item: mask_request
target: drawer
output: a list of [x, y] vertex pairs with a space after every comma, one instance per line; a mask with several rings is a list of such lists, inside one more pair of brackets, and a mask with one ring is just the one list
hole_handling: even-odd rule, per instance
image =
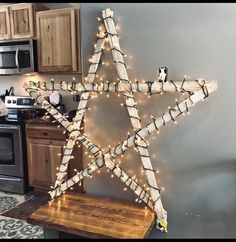
[[52, 126], [41, 125], [39, 126], [33, 125], [31, 126], [27, 126], [27, 136], [31, 138], [43, 139], [60, 140], [66, 140], [67, 136], [66, 134], [63, 134], [64, 129], [61, 127], [60, 128]]

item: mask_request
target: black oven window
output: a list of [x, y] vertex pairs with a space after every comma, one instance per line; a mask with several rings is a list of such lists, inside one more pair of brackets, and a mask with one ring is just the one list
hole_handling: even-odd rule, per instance
[[8, 69], [17, 68], [16, 66], [16, 62], [15, 58], [16, 54], [16, 51], [8, 51], [4, 52], [0, 52], [0, 69]]
[[0, 131], [0, 164], [7, 165], [14, 165], [14, 155], [13, 138], [13, 134], [9, 133], [1, 133]]

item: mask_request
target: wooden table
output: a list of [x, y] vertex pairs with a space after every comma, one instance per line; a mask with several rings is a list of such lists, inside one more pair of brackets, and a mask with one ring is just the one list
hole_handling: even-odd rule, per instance
[[51, 234], [51, 237], [55, 236], [55, 237], [60, 238], [60, 233], [64, 233], [87, 238], [145, 238], [148, 234], [154, 224], [155, 219], [155, 215], [153, 211], [143, 205], [121, 201], [84, 194], [67, 193], [62, 196], [55, 199], [42, 206], [33, 213], [27, 218], [27, 222], [36, 225], [42, 226], [47, 234]]

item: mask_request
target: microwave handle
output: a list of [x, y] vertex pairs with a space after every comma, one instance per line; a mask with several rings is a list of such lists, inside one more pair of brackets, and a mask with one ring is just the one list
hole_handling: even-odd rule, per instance
[[17, 48], [15, 58], [16, 65], [18, 70], [20, 71], [19, 64], [18, 55], [19, 57], [19, 48]]

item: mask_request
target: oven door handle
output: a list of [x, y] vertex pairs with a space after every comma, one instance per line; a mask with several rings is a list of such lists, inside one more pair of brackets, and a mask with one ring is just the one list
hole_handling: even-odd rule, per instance
[[19, 48], [17, 48], [15, 58], [16, 66], [18, 70], [19, 71], [20, 71], [19, 62]]
[[0, 175], [0, 180], [9, 181], [21, 181], [21, 179], [20, 178], [16, 178], [10, 177], [12, 178], [8, 177], [5, 177], [7, 176], [1, 177]]
[[19, 130], [20, 128], [17, 126], [12, 126], [14, 125], [10, 126], [12, 125], [6, 125], [2, 124], [4, 125], [0, 125], [0, 130], [1, 128], [3, 132], [4, 131], [7, 129]]

